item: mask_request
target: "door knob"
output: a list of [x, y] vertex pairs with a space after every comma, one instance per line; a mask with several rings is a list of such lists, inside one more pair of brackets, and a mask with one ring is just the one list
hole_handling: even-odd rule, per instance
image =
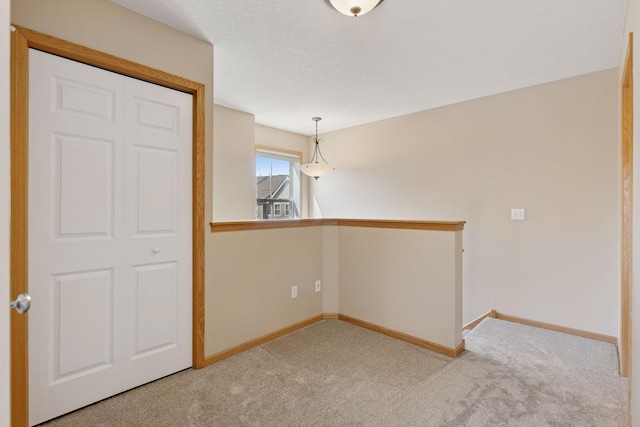
[[160, 248], [158, 247], [154, 247], [152, 250], [152, 251], [154, 254], [158, 254], [160, 252]]
[[11, 301], [10, 305], [11, 309], [15, 309], [19, 314], [23, 314], [29, 311], [31, 302], [31, 296], [27, 293], [23, 293], [18, 296], [16, 300]]

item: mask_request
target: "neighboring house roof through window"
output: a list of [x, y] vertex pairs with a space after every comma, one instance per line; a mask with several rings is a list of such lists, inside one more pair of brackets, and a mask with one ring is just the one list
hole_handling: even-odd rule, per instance
[[257, 183], [257, 199], [271, 199], [288, 198], [288, 194], [284, 191], [288, 188], [289, 176], [287, 175], [275, 175], [271, 176], [262, 176], [256, 177]]

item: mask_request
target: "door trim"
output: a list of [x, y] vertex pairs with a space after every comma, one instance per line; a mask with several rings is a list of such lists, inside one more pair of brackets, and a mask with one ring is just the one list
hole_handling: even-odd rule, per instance
[[620, 374], [631, 379], [631, 303], [632, 281], [632, 256], [633, 194], [633, 33], [629, 33], [628, 43], [625, 63], [622, 75], [621, 88], [621, 211], [621, 256], [620, 311], [621, 315], [620, 322], [620, 341], [619, 345], [620, 361]]
[[[193, 367], [197, 369], [204, 367], [204, 231], [205, 113], [205, 85], [108, 54], [21, 27], [15, 26], [11, 39], [11, 232], [10, 296], [13, 300], [19, 293], [28, 292], [28, 151], [29, 47], [114, 72], [192, 94], [193, 98], [193, 239], [193, 334], [192, 359]], [[28, 426], [28, 315], [20, 315], [12, 311], [10, 320], [11, 336], [11, 426]]]

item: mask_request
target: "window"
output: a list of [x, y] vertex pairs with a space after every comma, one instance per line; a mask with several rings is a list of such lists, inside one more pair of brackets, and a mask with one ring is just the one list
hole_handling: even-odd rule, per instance
[[300, 202], [301, 197], [300, 168], [302, 153], [261, 146], [256, 146], [256, 219], [292, 219], [299, 218], [301, 213]]

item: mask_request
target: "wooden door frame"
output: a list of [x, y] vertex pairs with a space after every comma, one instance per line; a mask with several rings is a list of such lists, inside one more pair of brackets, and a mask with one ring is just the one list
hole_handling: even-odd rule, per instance
[[[21, 27], [15, 26], [11, 39], [11, 180], [10, 297], [14, 299], [21, 293], [28, 291], [28, 150], [29, 48], [35, 49], [191, 94], [193, 95], [193, 250], [193, 336], [192, 357], [193, 367], [197, 369], [204, 366], [204, 230], [205, 114], [205, 85], [108, 54]], [[20, 315], [12, 311], [10, 320], [11, 394], [11, 425], [15, 427], [28, 426], [28, 314]]]
[[632, 268], [633, 187], [633, 33], [629, 33], [628, 43], [625, 64], [622, 74], [621, 87], [621, 272], [620, 295], [621, 300], [620, 311], [620, 341], [619, 345], [620, 361], [620, 374], [631, 379], [631, 331], [632, 327], [631, 316]]

